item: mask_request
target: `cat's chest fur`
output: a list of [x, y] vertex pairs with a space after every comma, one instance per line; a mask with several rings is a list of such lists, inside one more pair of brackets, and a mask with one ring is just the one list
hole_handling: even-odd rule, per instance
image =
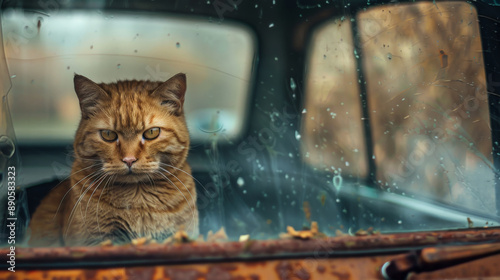
[[[188, 202], [158, 191], [145, 189], [139, 186], [131, 186], [115, 195], [111, 193], [106, 196], [114, 198], [110, 200], [88, 197], [88, 203], [80, 203], [75, 211], [73, 224], [68, 224], [70, 233], [86, 245], [96, 244], [95, 236], [99, 236], [101, 240], [109, 239], [116, 243], [128, 242], [132, 239], [144, 237], [161, 241], [179, 229], [178, 225], [182, 224], [193, 234], [197, 234], [197, 228], [193, 230], [198, 218], [196, 213]], [[86, 239], [74, 233], [84, 228]], [[73, 201], [80, 192], [74, 192]], [[71, 237], [68, 242], [74, 243]]]
[[129, 239], [144, 237], [160, 240], [164, 239], [175, 231], [173, 226], [175, 223], [176, 215], [165, 210], [161, 211], [153, 208], [137, 209], [139, 208], [124, 208], [122, 209], [113, 209], [107, 214], [100, 213], [102, 224], [108, 234], [110, 239], [115, 239], [115, 241], [126, 241]]

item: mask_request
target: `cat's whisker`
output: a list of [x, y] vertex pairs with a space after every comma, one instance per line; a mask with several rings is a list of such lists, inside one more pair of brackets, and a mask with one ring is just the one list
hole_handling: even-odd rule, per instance
[[76, 157], [74, 158], [79, 160], [86, 161], [91, 161], [98, 162], [102, 162], [102, 160], [100, 159], [82, 158], [83, 157]]
[[[192, 200], [194, 201], [194, 199], [191, 192], [190, 191], [184, 183], [176, 176], [172, 173], [165, 169], [161, 167], [160, 168], [160, 169], [166, 172], [170, 175], [172, 176], [182, 184], [189, 194], [190, 195]], [[173, 183], [174, 182], [170, 181], [171, 182]]]
[[102, 163], [100, 164], [94, 164], [81, 169], [70, 174], [61, 180], [61, 182], [57, 184], [54, 188], [58, 186], [67, 179], [74, 175], [90, 168], [96, 167], [100, 165], [102, 165]]
[[99, 217], [99, 204], [102, 196], [105, 191], [106, 187], [109, 185], [113, 185], [113, 184], [115, 180], [117, 175], [115, 174], [114, 176], [113, 174], [103, 188], [97, 202], [96, 211], [96, 217], [98, 229], [98, 231], [101, 235], [102, 237], [102, 232], [100, 228]]
[[[155, 172], [159, 174], [163, 177], [170, 182], [170, 184], [176, 188], [183, 197], [186, 202], [188, 202], [187, 203], [189, 207], [189, 201], [179, 188], [177, 187], [175, 183], [174, 183], [164, 174], [161, 172], [157, 171]], [[194, 214], [195, 213], [193, 209], [192, 214], [192, 219], [191, 224], [193, 224], [195, 219]], [[194, 209], [194, 205], [192, 208]]]
[[[80, 189], [80, 194], [70, 214], [69, 219], [71, 219], [75, 214], [74, 215], [75, 208], [83, 198], [84, 196], [90, 189], [94, 184], [97, 181], [102, 177], [103, 171], [101, 171], [94, 174], [97, 175], [92, 177], [98, 177], [95, 179], [86, 187], [87, 183], [90, 179], [90, 178], [85, 181], [85, 183], [83, 183]], [[83, 216], [83, 213], [81, 209], [80, 210], [81, 212], [81, 216]]]
[[171, 165], [161, 162], [158, 164], [164, 165], [166, 166], [177, 170], [180, 171], [189, 176], [199, 184], [204, 190], [208, 192], [208, 191], [199, 180], [198, 180], [188, 172], [180, 168], [174, 167], [176, 166]]
[[157, 188], [153, 178], [149, 175], [151, 174], [146, 174], [151, 184], [151, 186], [153, 186], [155, 190], [156, 192], [157, 190]]
[[75, 158], [73, 159], [76, 159], [90, 161], [102, 162], [102, 160], [101, 159], [97, 159], [81, 157], [77, 156], [73, 151], [73, 153], [69, 153], [65, 155]]
[[153, 184], [154, 186], [154, 183], [150, 175], [146, 173], [146, 175], [148, 179], [152, 186]]
[[107, 176], [109, 175], [105, 174], [97, 185], [93, 192], [92, 192], [90, 197], [87, 202], [87, 204], [85, 210], [84, 220], [86, 220], [88, 208], [89, 206], [89, 204], [94, 194], [99, 187], [102, 183], [103, 181], [104, 183], [104, 180], [108, 179], [109, 182], [109, 176], [107, 179]]
[[[81, 181], [85, 180], [87, 177], [91, 176], [86, 182], [98, 174], [94, 172], [86, 176], [80, 180], [71, 187], [69, 189], [64, 195], [59, 204], [55, 214], [54, 215], [53, 220], [54, 220], [58, 213], [63, 202], [66, 197], [71, 191], [74, 187], [78, 185]], [[76, 172], [69, 176], [71, 176], [77, 173], [89, 168], [94, 167], [94, 165], [93, 165], [86, 168], [84, 168]]]
[[[192, 202], [192, 207], [191, 205], [192, 210], [192, 214], [193, 218], [191, 222], [193, 224], [195, 219], [194, 215], [196, 206], [195, 205], [195, 200], [192, 195], [192, 194], [185, 184], [176, 176], [167, 170], [161, 167], [158, 167], [162, 170], [166, 172], [170, 175], [172, 176], [180, 182], [184, 187], [189, 194], [191, 198]], [[188, 203], [189, 206], [189, 202], [184, 195], [174, 183], [166, 176], [162, 173], [160, 172], [167, 180], [175, 186], [184, 197]]]
[[[74, 206], [68, 218], [68, 226], [65, 232], [64, 237], [65, 238], [67, 237], [68, 231], [70, 227], [74, 217], [76, 216], [76, 208], [82, 200], [86, 193], [90, 190], [94, 183], [102, 177], [102, 174], [99, 178], [93, 181], [90, 184], [85, 190], [79, 197]], [[83, 218], [83, 213], [81, 208], [80, 210], [81, 211], [81, 215]], [[83, 188], [85, 187], [85, 183], [82, 187]]]
[[[76, 209], [76, 208], [80, 203], [85, 195], [91, 188], [94, 183], [104, 176], [106, 176], [106, 174], [102, 171], [98, 173], [99, 177], [91, 183], [79, 197], [74, 206], [68, 218], [69, 221], [68, 224], [65, 234], [64, 235], [66, 239], [67, 235], [67, 234], [70, 227], [73, 219], [75, 215]], [[82, 189], [86, 186], [84, 185], [83, 184]], [[82, 215], [83, 217], [83, 212]]]
[[[88, 188], [90, 188], [96, 184], [96, 182], [97, 182], [104, 176], [99, 176], [99, 177], [90, 183], [85, 192], [83, 195], [90, 189]], [[83, 188], [85, 187], [86, 183], [84, 183], [80, 189], [80, 196], [82, 196]], [[81, 216], [83, 217], [83, 211], [80, 207]], [[100, 175], [104, 174], [104, 172], [102, 171], [100, 171], [99, 174]]]

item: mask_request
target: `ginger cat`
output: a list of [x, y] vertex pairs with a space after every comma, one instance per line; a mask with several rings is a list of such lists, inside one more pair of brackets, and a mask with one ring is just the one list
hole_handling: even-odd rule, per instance
[[182, 227], [192, 236], [198, 235], [198, 212], [196, 204], [196, 191], [190, 167], [186, 161], [189, 148], [189, 136], [183, 112], [183, 106], [186, 87], [186, 76], [180, 73], [165, 82], [135, 81], [120, 81], [109, 84], [97, 84], [82, 75], [75, 75], [74, 80], [75, 91], [79, 99], [82, 117], [75, 137], [74, 146], [75, 157], [70, 178], [56, 187], [44, 198], [34, 214], [30, 223], [31, 235], [29, 242], [30, 246], [56, 246], [95, 245], [108, 238], [117, 243], [129, 242], [133, 238], [147, 237], [161, 241]]

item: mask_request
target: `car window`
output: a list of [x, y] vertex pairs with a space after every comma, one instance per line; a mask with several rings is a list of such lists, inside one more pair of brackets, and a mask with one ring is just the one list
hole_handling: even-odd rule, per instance
[[[412, 196], [418, 195], [486, 213], [490, 213], [495, 210], [494, 172], [487, 91], [477, 13], [466, 3], [450, 2], [437, 5], [426, 3], [377, 7], [358, 13], [357, 20], [359, 38], [358, 45], [354, 45], [350, 18], [344, 18], [329, 22], [317, 28], [313, 36], [309, 58], [305, 108], [302, 113], [303, 127], [302, 151], [304, 160], [319, 168], [329, 170], [335, 176], [334, 183], [343, 177], [367, 178], [368, 161], [372, 161], [377, 187], [385, 191]], [[369, 125], [371, 155], [366, 152], [364, 125], [366, 119]], [[359, 79], [355, 57], [359, 57], [358, 51], [363, 54], [362, 61], [364, 80]], [[366, 91], [366, 98], [360, 98], [360, 88]]]
[[353, 33], [352, 34], [353, 23], [350, 18], [343, 17], [324, 23], [316, 28], [310, 40], [305, 91], [304, 109], [301, 113], [303, 126], [300, 135], [305, 136], [301, 140], [302, 158], [307, 162], [319, 169], [326, 169], [335, 174], [337, 182], [342, 176], [361, 177], [366, 177], [368, 173], [368, 164], [364, 126], [365, 118], [362, 111], [359, 82]]
[[[224, 240], [293, 238], [296, 230], [320, 230], [316, 237], [453, 229], [499, 225], [495, 163], [497, 143], [492, 125], [498, 119], [489, 104], [495, 94], [488, 88], [494, 82], [488, 74], [479, 15], [473, 3], [454, 1], [380, 4], [349, 2], [344, 5], [329, 2], [315, 5], [298, 2], [273, 1], [267, 4], [234, 1], [232, 6], [210, 1], [190, 7], [181, 5], [144, 7], [133, 1], [123, 6], [96, 7], [70, 0], [68, 5], [44, 14], [38, 9], [10, 7], [2, 10], [1, 19], [5, 59], [12, 88], [3, 85], [13, 122], [0, 124], [14, 129], [17, 147], [22, 160], [16, 163], [20, 171], [18, 192], [20, 201], [19, 215], [30, 216], [53, 186], [70, 175], [74, 154], [72, 143], [81, 112], [73, 86], [74, 73], [83, 74], [97, 82], [111, 82], [121, 79], [166, 80], [179, 71], [187, 74], [186, 114], [191, 140], [188, 159], [196, 185], [200, 232], [206, 237], [223, 228]], [[27, 221], [18, 231], [26, 232]]]
[[189, 87], [186, 96], [186, 114], [193, 142], [204, 142], [211, 131], [224, 130], [228, 140], [239, 137], [245, 128], [244, 121], [251, 88], [252, 74], [256, 43], [253, 32], [244, 26], [227, 21], [222, 24], [209, 24], [199, 18], [158, 15], [146, 15], [127, 13], [86, 12], [82, 11], [67, 12], [59, 10], [48, 17], [37, 13], [15, 9], [8, 9], [3, 12], [2, 23], [5, 33], [5, 53], [11, 76], [12, 88], [9, 97], [16, 134], [19, 142], [44, 143], [64, 142], [71, 143], [80, 117], [78, 100], [74, 92], [72, 78], [75, 73], [84, 75], [97, 82], [111, 82], [128, 79], [164, 81], [178, 72], [188, 72]]
[[360, 41], [364, 57], [363, 62], [366, 84], [367, 98], [373, 138], [374, 160], [377, 166], [376, 177], [383, 189], [390, 191], [417, 193], [431, 198], [486, 213], [494, 212], [496, 207], [494, 198], [495, 188], [489, 113], [488, 98], [477, 12], [468, 3], [446, 2], [438, 6], [431, 3], [420, 3], [390, 7], [381, 7], [358, 14]]

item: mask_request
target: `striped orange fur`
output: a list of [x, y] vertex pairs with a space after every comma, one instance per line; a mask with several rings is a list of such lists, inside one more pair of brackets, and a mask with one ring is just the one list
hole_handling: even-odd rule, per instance
[[184, 74], [178, 74], [164, 82], [136, 81], [120, 81], [109, 84], [97, 84], [82, 76], [74, 75], [75, 90], [79, 98], [82, 116], [74, 141], [75, 158], [70, 178], [55, 188], [44, 198], [32, 217], [30, 225], [31, 232], [30, 245], [39, 246], [94, 245], [108, 238], [117, 243], [129, 242], [132, 238], [145, 237], [162, 240], [183, 227], [194, 238], [198, 233], [198, 211], [196, 205], [196, 191], [190, 167], [186, 161], [189, 148], [189, 136], [183, 112], [186, 79]]

